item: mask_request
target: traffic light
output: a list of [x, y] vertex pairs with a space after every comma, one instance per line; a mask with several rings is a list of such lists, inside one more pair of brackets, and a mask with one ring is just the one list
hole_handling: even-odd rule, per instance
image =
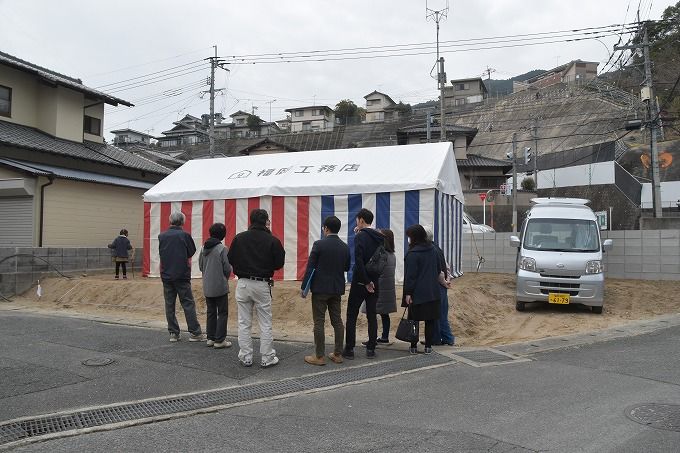
[[524, 150], [524, 161], [525, 165], [529, 164], [529, 163], [531, 160], [532, 155], [531, 151], [531, 147], [525, 147]]

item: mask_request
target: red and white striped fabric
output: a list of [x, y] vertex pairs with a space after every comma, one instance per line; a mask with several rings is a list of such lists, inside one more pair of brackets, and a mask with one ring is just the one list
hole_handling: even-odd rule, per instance
[[[264, 209], [270, 214], [272, 234], [280, 239], [286, 251], [285, 267], [274, 275], [276, 279], [294, 280], [302, 278], [313, 242], [321, 238], [321, 224], [328, 215], [335, 215], [343, 222], [339, 235], [353, 251], [355, 216], [363, 206], [375, 214], [374, 228], [390, 228], [394, 232], [398, 280], [402, 279], [404, 254], [407, 247], [405, 232], [409, 226], [417, 223], [433, 227], [435, 241], [439, 244], [456, 273], [460, 274], [463, 196], [451, 143], [432, 144], [276, 154], [189, 161], [144, 194], [144, 246], [143, 275], [155, 277], [160, 275], [158, 235], [169, 227], [169, 215], [180, 210], [186, 217], [184, 229], [192, 234], [198, 250], [208, 237], [209, 227], [216, 222], [224, 223], [228, 231], [224, 242], [228, 247], [236, 233], [248, 229], [250, 211], [256, 208]], [[199, 278], [198, 253], [192, 260], [192, 275]]]

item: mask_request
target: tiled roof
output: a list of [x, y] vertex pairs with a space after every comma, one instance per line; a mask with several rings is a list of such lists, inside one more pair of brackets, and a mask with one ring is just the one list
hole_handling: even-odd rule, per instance
[[61, 85], [67, 87], [95, 98], [104, 100], [107, 103], [115, 106], [119, 104], [130, 106], [134, 105], [129, 102], [84, 85], [81, 80], [61, 74], [26, 61], [6, 53], [0, 51], [0, 63], [37, 76], [47, 83], [54, 85]]
[[51, 165], [28, 162], [10, 159], [0, 158], [0, 165], [9, 167], [23, 171], [34, 175], [47, 176], [53, 175], [61, 178], [82, 181], [145, 189], [151, 188], [154, 184], [150, 182], [141, 181], [109, 175], [74, 169], [59, 167]]
[[511, 168], [512, 166], [511, 162], [489, 158], [484, 157], [472, 154], [467, 154], [467, 159], [457, 159], [457, 167], [504, 167]]
[[142, 157], [137, 156], [129, 152], [107, 144], [101, 144], [87, 141], [79, 143], [53, 137], [36, 129], [0, 120], [0, 144], [25, 148], [70, 157], [127, 168], [141, 170], [163, 175], [171, 173], [171, 170]]

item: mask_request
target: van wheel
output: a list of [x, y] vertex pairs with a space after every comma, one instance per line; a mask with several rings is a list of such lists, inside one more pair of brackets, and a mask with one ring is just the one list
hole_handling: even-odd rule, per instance
[[594, 306], [590, 308], [592, 308], [592, 312], [596, 314], [602, 314], [603, 310], [603, 306]]
[[521, 312], [525, 310], [525, 302], [516, 301], [516, 310]]

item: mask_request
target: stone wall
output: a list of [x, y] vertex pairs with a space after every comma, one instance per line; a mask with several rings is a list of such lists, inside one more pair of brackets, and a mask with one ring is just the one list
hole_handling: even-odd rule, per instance
[[[19, 247], [2, 247], [0, 251], [0, 294], [7, 297], [22, 293], [34, 285], [40, 279], [49, 276], [58, 276], [60, 272], [65, 275], [78, 275], [83, 273], [102, 272], [109, 272], [113, 274], [115, 266], [112, 262], [110, 248], [65, 248], [45, 247], [41, 248]], [[142, 248], [135, 249], [134, 270], [141, 269]]]

